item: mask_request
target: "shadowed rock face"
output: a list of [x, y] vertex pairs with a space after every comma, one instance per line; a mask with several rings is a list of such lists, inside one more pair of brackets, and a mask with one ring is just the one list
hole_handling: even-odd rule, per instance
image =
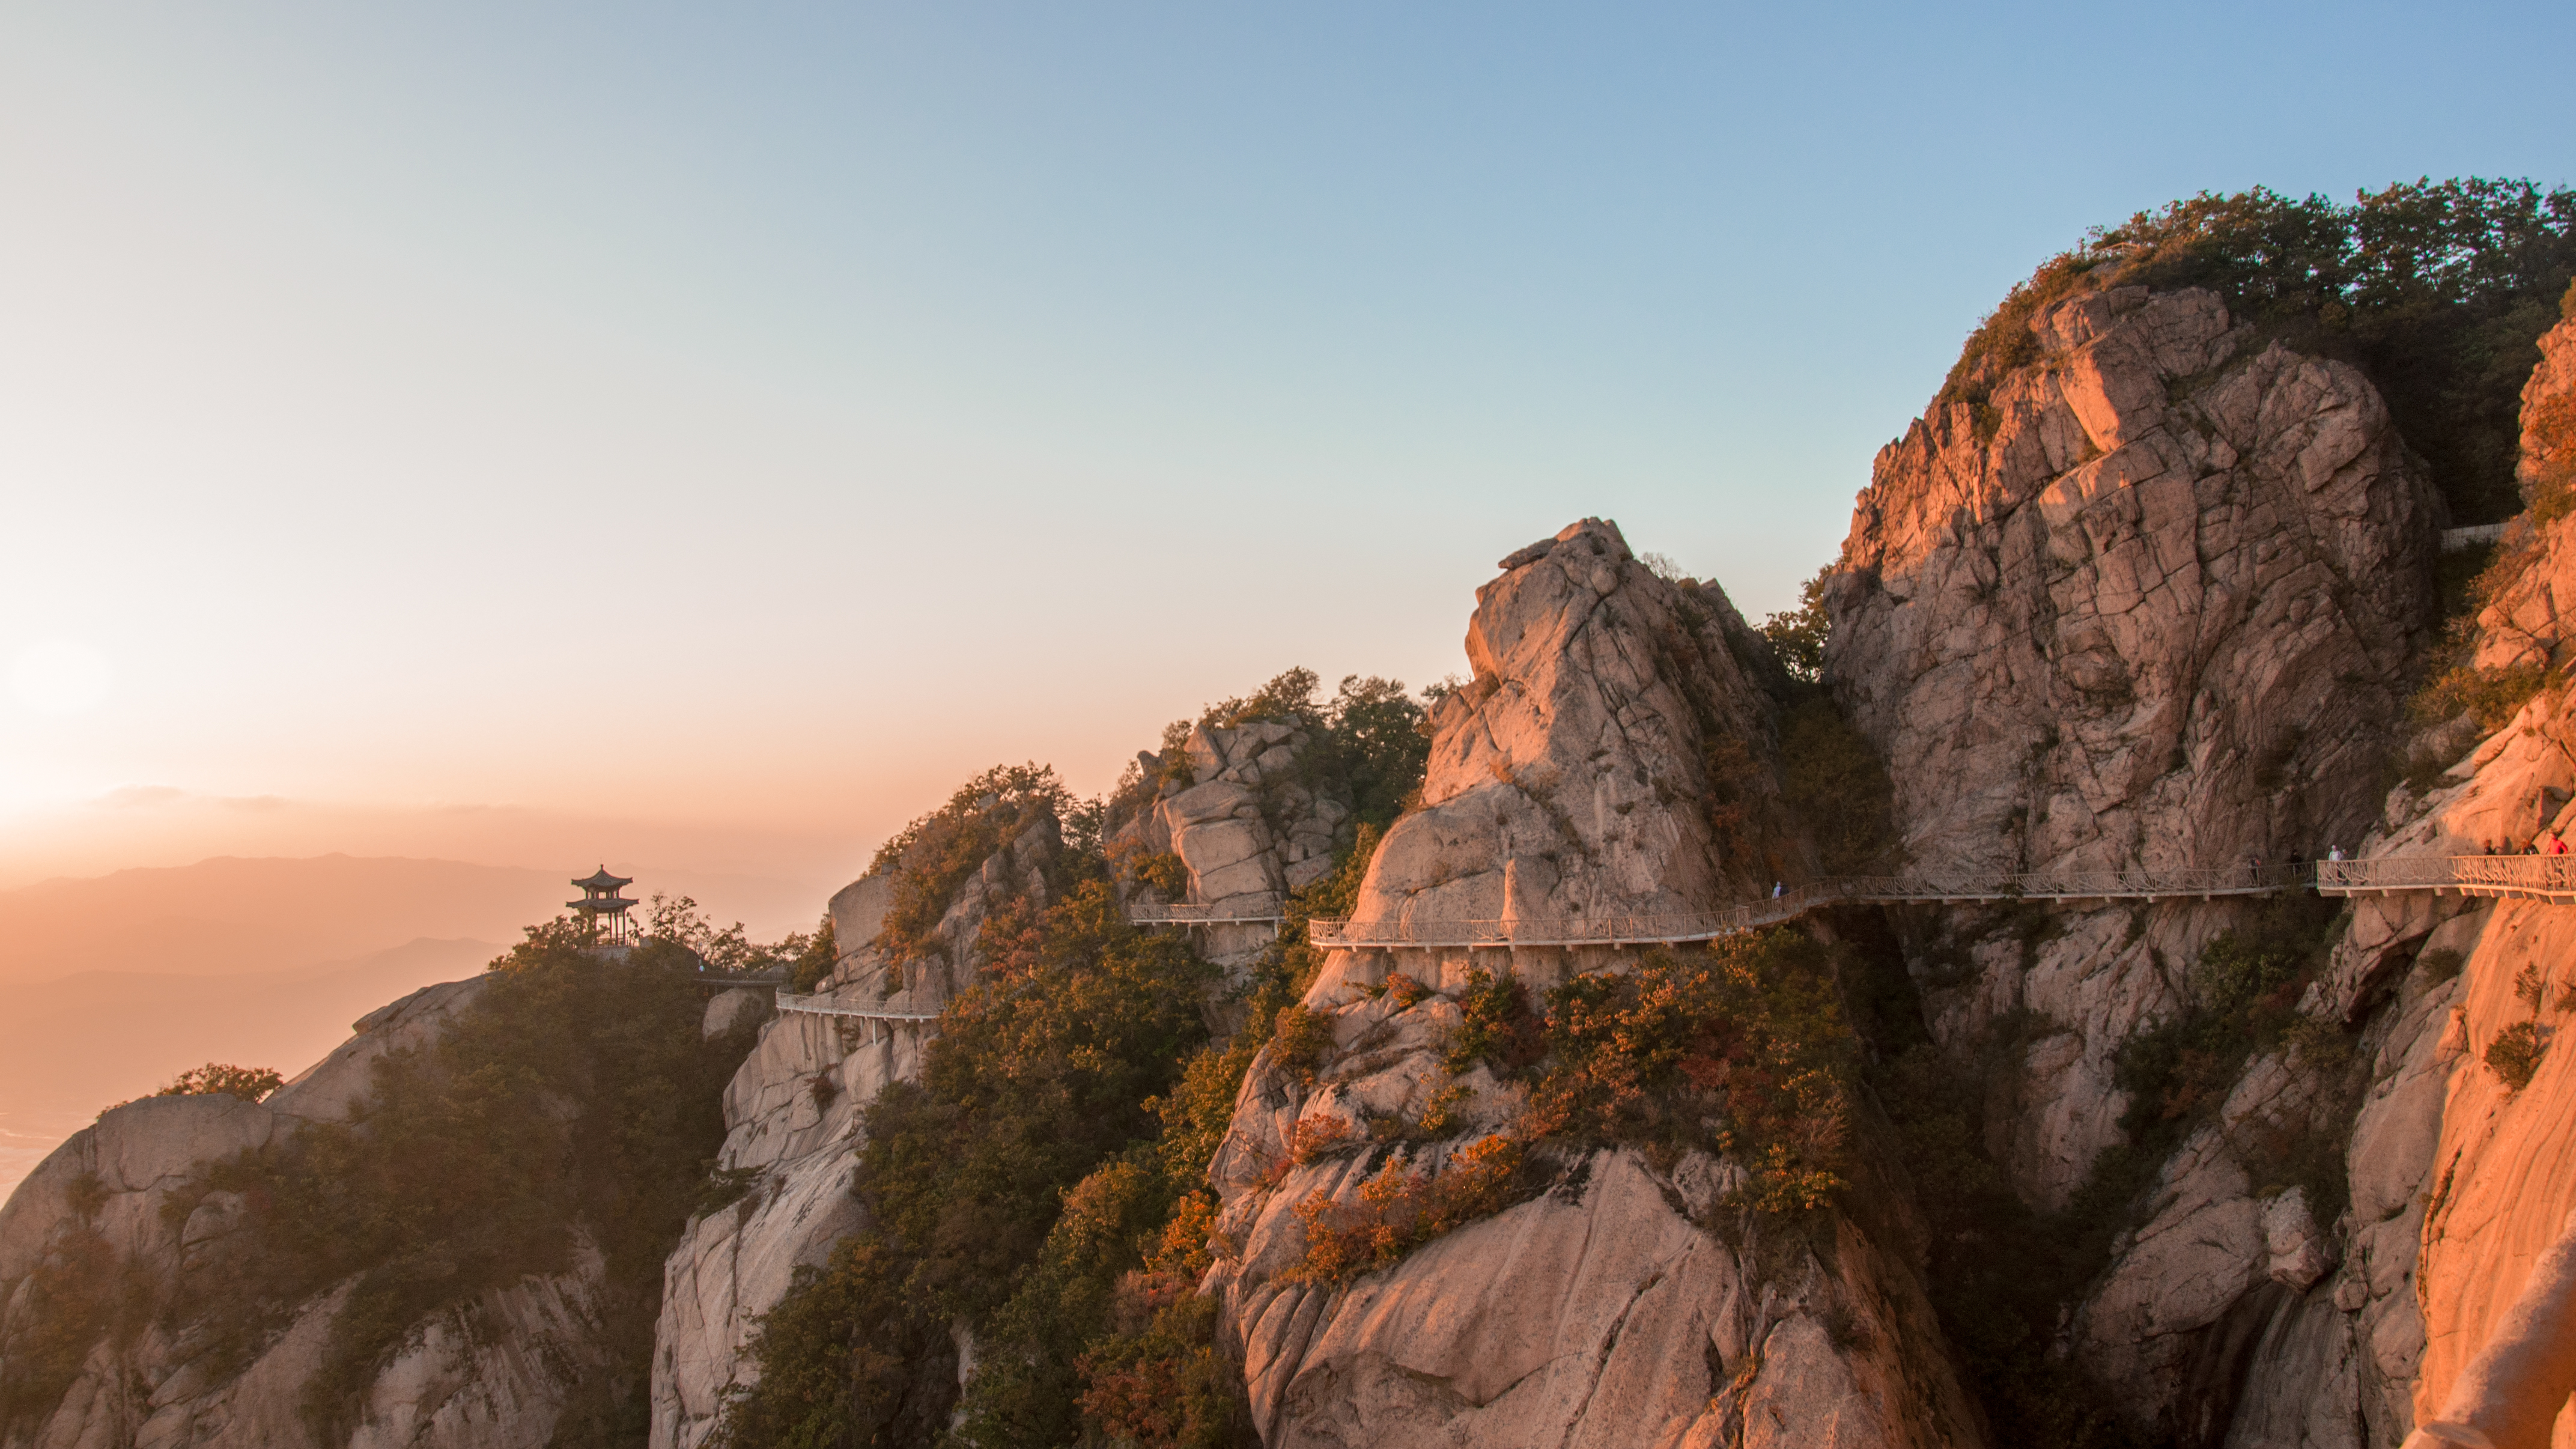
[[[1378, 1163], [1367, 1150], [1299, 1154], [1299, 1141], [1368, 1141], [1371, 1120], [1421, 1118], [1444, 1089], [1456, 1136], [1415, 1149], [1414, 1168], [1437, 1168], [1462, 1146], [1515, 1125], [1527, 1102], [1482, 1065], [1453, 1080], [1442, 1063], [1469, 961], [1453, 953], [1333, 953], [1304, 1001], [1331, 1029], [1311, 1086], [1264, 1055], [1248, 1075], [1212, 1173], [1223, 1203], [1219, 1241], [1239, 1247], [1211, 1272], [1267, 1445], [1967, 1445], [1978, 1439], [1911, 1267], [1899, 1206], [1875, 1236], [1839, 1213], [1790, 1228], [1762, 1225], [1725, 1199], [1740, 1165], [1698, 1153], [1660, 1167], [1624, 1148], [1570, 1153], [1548, 1192], [1435, 1239], [1390, 1269], [1334, 1285], [1287, 1280], [1307, 1241], [1298, 1209], [1317, 1193], [1350, 1205]], [[1776, 813], [1770, 704], [1753, 679], [1766, 660], [1720, 592], [1662, 580], [1634, 562], [1614, 525], [1589, 519], [1503, 561], [1503, 576], [1480, 591], [1466, 646], [1476, 680], [1438, 708], [1423, 807], [1395, 823], [1366, 872], [1356, 914], [1421, 922], [1693, 912], [1754, 893], [1801, 853]], [[1541, 987], [1577, 969], [1623, 969], [1619, 952], [1518, 950], [1508, 967]], [[1419, 997], [1370, 990], [1395, 968], [1436, 989]]]
[[[2452, 899], [2365, 903], [2306, 1007], [2323, 1016], [2360, 1017], [2396, 1010], [2426, 1017], [2416, 1054], [2366, 1110], [2351, 1143], [2357, 1236], [2405, 1271], [2384, 1330], [2373, 1336], [2415, 1418], [2465, 1424], [2498, 1445], [2536, 1447], [2576, 1437], [2563, 1410], [2576, 1365], [2566, 1338], [2576, 1307], [2563, 1239], [2576, 1191], [2576, 1061], [2563, 1040], [2576, 972], [2576, 910], [2531, 902]], [[2576, 691], [2541, 689], [2421, 794], [2400, 787], [2368, 855], [2465, 854], [2498, 840], [2510, 848], [2540, 832], [2575, 830]], [[2504, 581], [2479, 616], [2471, 662], [2492, 670], [2538, 661], [2564, 667], [2571, 642], [2565, 605], [2576, 598], [2576, 519], [2534, 526], [2526, 516], [2509, 530], [2500, 551]], [[2523, 394], [2525, 486], [2576, 451], [2576, 320], [2542, 338], [2543, 360]], [[2544, 1047], [2536, 1068], [2519, 1088], [2486, 1058], [2500, 1038], [2529, 1027]], [[2478, 733], [2466, 720], [2427, 735]], [[2374, 1268], [2370, 1288], [2399, 1275]]]

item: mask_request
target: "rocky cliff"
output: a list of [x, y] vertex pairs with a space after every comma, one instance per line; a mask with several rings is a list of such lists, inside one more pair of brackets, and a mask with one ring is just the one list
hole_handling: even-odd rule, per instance
[[717, 1169], [748, 1180], [738, 1201], [692, 1220], [666, 1264], [651, 1384], [651, 1444], [692, 1449], [713, 1431], [728, 1392], [751, 1381], [741, 1354], [758, 1320], [784, 1297], [799, 1268], [816, 1266], [864, 1220], [851, 1188], [852, 1158], [862, 1136], [861, 1110], [891, 1083], [919, 1077], [924, 1049], [936, 1030], [935, 1017], [981, 967], [984, 923], [1009, 902], [1043, 905], [1049, 893], [1047, 867], [1060, 847], [1054, 816], [994, 795], [968, 803], [1008, 841], [959, 880], [947, 883], [927, 935], [902, 950], [887, 950], [886, 925], [907, 872], [927, 870], [929, 849], [887, 861], [831, 898], [830, 918], [839, 959], [810, 995], [812, 1005], [887, 1015], [873, 1018], [791, 1010], [769, 1020], [724, 1092], [725, 1135]]
[[[0, 1429], [6, 1445], [706, 1443], [780, 1361], [766, 1413], [820, 1442], [872, 1422], [971, 1443], [1202, 1439], [1272, 1445], [1954, 1445], [2054, 1441], [2205, 1446], [2576, 1445], [2574, 1076], [2553, 1038], [2576, 1003], [2568, 906], [2414, 894], [2350, 902], [2222, 893], [2299, 854], [2455, 855], [2576, 829], [2576, 703], [2563, 602], [2576, 602], [2576, 320], [2550, 333], [2523, 399], [2523, 515], [2445, 627], [2443, 507], [2370, 378], [2199, 288], [2137, 286], [2108, 265], [2003, 315], [2014, 334], [1881, 454], [1819, 601], [1830, 627], [1820, 686], [1802, 683], [1714, 585], [1660, 575], [1596, 518], [1509, 555], [1475, 597], [1462, 684], [1422, 712], [1387, 681], [1352, 681], [1327, 705], [1301, 670], [1173, 728], [1110, 799], [1080, 808], [1036, 767], [987, 775], [910, 829], [829, 906], [839, 953], [783, 1015], [759, 991], [716, 994], [686, 1034], [723, 1061], [714, 1177], [656, 1169], [669, 1210], [642, 1425], [610, 1422], [599, 1386], [633, 1372], [617, 1299], [635, 1239], [556, 1201], [561, 1250], [407, 1324], [335, 1408], [312, 1395], [381, 1273], [334, 1267], [253, 1332], [226, 1339], [171, 1303], [247, 1262], [273, 1207], [214, 1165], [270, 1162], [309, 1124], [344, 1145], [393, 1128], [388, 1093], [508, 982], [441, 987], [369, 1017], [346, 1048], [266, 1101], [159, 1097], [105, 1113], [0, 1207]], [[2176, 899], [1836, 909], [1717, 943], [1615, 944], [1821, 874], [1819, 781], [1888, 802], [1896, 868], [1923, 874], [2216, 872]], [[616, 1137], [568, 1076], [509, 1102], [544, 1140]], [[1177, 905], [1224, 919], [1161, 935], [1130, 928], [1124, 909]], [[1372, 945], [1310, 946], [1310, 916], [1365, 922]], [[1864, 747], [1819, 767], [1810, 732], [1827, 716]]]
[[[1856, 723], [1897, 763], [1897, 819], [1914, 867], [2116, 871], [2245, 865], [2368, 842], [2370, 854], [2471, 853], [2553, 823], [2571, 785], [2553, 685], [2512, 719], [2409, 719], [2401, 706], [2432, 655], [2439, 507], [2361, 374], [2259, 338], [2209, 293], [2106, 286], [2038, 309], [2031, 360], [1998, 381], [1983, 417], [1963, 401], [1937, 410], [1882, 453], [1826, 597], [1834, 618], [1828, 677]], [[2557, 1232], [2570, 1202], [2532, 1170], [2559, 1157], [2544, 1106], [2510, 1129], [2519, 1096], [2478, 1055], [2549, 997], [2556, 909], [2416, 897], [2361, 902], [2330, 924], [2313, 971], [2280, 970], [2309, 1025], [2282, 1027], [2286, 1002], [2213, 1005], [2213, 966], [2247, 963], [2269, 922], [2254, 907], [2210, 900], [2100, 911], [1916, 913], [1900, 924], [1929, 1025], [1956, 1062], [1987, 1074], [1986, 1140], [2028, 1200], [2051, 1212], [2119, 1203], [2108, 1258], [2083, 1288], [2064, 1342], [2136, 1423], [2189, 1444], [2392, 1444], [2432, 1408]], [[2516, 523], [2462, 665], [2476, 706], [2558, 664], [2555, 535]], [[2415, 752], [2473, 750], [2436, 783], [2389, 786], [2388, 760], [2411, 733]], [[2548, 415], [2569, 348], [2561, 328], [2526, 396], [2526, 419]], [[2162, 1038], [2205, 1053], [2159, 1075], [2141, 1045]], [[2544, 428], [2527, 428], [2525, 478], [2546, 470]], [[2208, 1073], [2210, 1042], [2230, 1043], [2243, 1064]]]
[[[2567, 963], [2576, 928], [2561, 905], [2447, 898], [2407, 906], [2365, 906], [2314, 1006], [2351, 1016], [2420, 993], [2416, 1076], [2389, 1093], [2384, 1125], [2367, 1117], [2353, 1139], [2358, 1231], [2409, 1263], [2421, 1316], [2410, 1342], [2420, 1356], [2408, 1388], [2418, 1417], [2459, 1422], [2500, 1444], [2576, 1444], [2576, 1417], [2562, 1412], [2568, 1390], [2504, 1392], [2471, 1362], [2508, 1330], [2508, 1311], [2525, 1292], [2576, 1206], [2576, 1080], [2552, 1039], [2576, 997]], [[2395, 791], [2369, 855], [2470, 854], [2576, 828], [2568, 803], [2576, 784], [2576, 716], [2563, 679], [2571, 650], [2560, 601], [2576, 597], [2576, 542], [2561, 504], [2576, 449], [2576, 319], [2543, 338], [2543, 361], [2524, 393], [2523, 485], [2542, 504], [2514, 525], [2482, 581], [2459, 667], [2470, 707], [2457, 719], [2427, 721], [2426, 737], [2470, 744], [2445, 773]], [[2366, 1172], [2403, 1189], [2366, 1204], [2359, 1189]], [[2549, 1351], [2560, 1363], [2540, 1384], [2564, 1377], [2564, 1343]], [[2442, 1442], [2481, 1443], [2465, 1431]]]
[[[1634, 970], [1638, 953], [1611, 947], [1485, 951], [1456, 947], [1332, 952], [1301, 1006], [1320, 1034], [1309, 1057], [1277, 1040], [1247, 1076], [1212, 1175], [1224, 1202], [1218, 1238], [1233, 1247], [1210, 1274], [1243, 1361], [1253, 1419], [1265, 1444], [1929, 1444], [1974, 1442], [1973, 1418], [1940, 1353], [1897, 1212], [1870, 1224], [1837, 1212], [1792, 1228], [1748, 1211], [1739, 1197], [1747, 1166], [1726, 1153], [1540, 1141], [1527, 1123], [1530, 1089], [1455, 1060], [1463, 1006], [1499, 975], [1542, 989], [1583, 973]], [[1718, 593], [1668, 583], [1635, 562], [1615, 526], [1590, 519], [1510, 557], [1480, 595], [1466, 645], [1476, 677], [1437, 710], [1422, 808], [1395, 823], [1359, 885], [1357, 918], [1378, 922], [1546, 921], [1686, 913], [1749, 894], [1800, 855], [1799, 841], [1779, 828], [1770, 702], [1753, 678], [1769, 662]], [[1343, 1213], [1367, 1217], [1409, 1173], [1433, 1195], [1503, 1149], [1545, 1158], [1521, 1200], [1437, 1237], [1390, 1267], [1343, 1282], [1314, 1272], [1315, 1234]], [[1389, 1151], [1388, 1123], [1424, 1139]]]

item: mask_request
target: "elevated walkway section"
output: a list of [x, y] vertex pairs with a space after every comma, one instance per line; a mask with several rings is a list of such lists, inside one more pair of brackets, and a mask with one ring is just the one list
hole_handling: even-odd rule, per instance
[[776, 993], [777, 1009], [782, 1013], [798, 1013], [857, 1020], [896, 1022], [929, 1022], [939, 1020], [942, 1009], [921, 1010], [917, 1005], [888, 1003], [875, 1006], [851, 1005], [834, 1001], [831, 997], [819, 994], [797, 994], [782, 990]]
[[2323, 894], [2337, 896], [2377, 895], [2428, 890], [2436, 894], [2455, 893], [2466, 896], [2532, 900], [2555, 904], [2576, 903], [2576, 855], [2478, 855], [2453, 857], [2395, 856], [2364, 860], [2319, 862], [2315, 868], [2316, 889]]
[[2307, 866], [2165, 871], [1988, 874], [1928, 872], [1899, 877], [1833, 877], [1782, 890], [1776, 895], [1700, 913], [1479, 920], [1403, 918], [1371, 921], [1318, 919], [1309, 923], [1309, 938], [1317, 947], [1358, 950], [1621, 947], [1702, 943], [1783, 923], [1819, 908], [1847, 904], [1956, 904], [2138, 900], [2143, 902], [2264, 896], [2315, 887], [2313, 872]]
[[1256, 901], [1248, 905], [1230, 904], [1209, 905], [1197, 904], [1160, 905], [1132, 904], [1126, 910], [1131, 924], [1147, 925], [1278, 925], [1287, 918], [1276, 901]]

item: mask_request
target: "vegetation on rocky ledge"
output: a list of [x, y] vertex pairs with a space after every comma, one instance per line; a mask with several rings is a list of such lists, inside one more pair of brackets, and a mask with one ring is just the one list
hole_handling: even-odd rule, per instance
[[[1063, 885], [1049, 906], [1014, 899], [988, 917], [980, 941], [983, 972], [947, 1009], [919, 1081], [893, 1084], [869, 1105], [854, 1190], [869, 1209], [869, 1228], [843, 1242], [763, 1319], [748, 1352], [761, 1377], [728, 1404], [714, 1442], [723, 1446], [945, 1442], [960, 1446], [1131, 1442], [1202, 1445], [1249, 1444], [1238, 1375], [1217, 1356], [1213, 1305], [1196, 1298], [1215, 1207], [1205, 1179], [1244, 1074], [1320, 961], [1302, 936], [1306, 916], [1346, 912], [1377, 833], [1366, 826], [1337, 871], [1291, 901], [1291, 923], [1236, 990], [1249, 1030], [1211, 1042], [1209, 1006], [1228, 990], [1179, 935], [1129, 926], [1096, 843], [1080, 840], [1054, 867]], [[962, 1395], [957, 1386], [959, 1344], [971, 1338], [977, 1358]]]
[[2260, 187], [2227, 196], [2204, 193], [2093, 231], [2017, 286], [1969, 338], [1937, 401], [1968, 404], [1992, 431], [1991, 392], [2010, 371], [2037, 356], [2029, 323], [2046, 305], [2075, 294], [2123, 284], [2214, 288], [2238, 316], [2308, 352], [2353, 361], [2377, 384], [2402, 435], [2425, 459], [2458, 524], [2499, 521], [2522, 508], [2513, 477], [2520, 433], [2519, 393], [2538, 360], [2537, 338], [2558, 320], [2557, 305], [2576, 273], [2576, 189], [2544, 189], [2526, 180], [2469, 178], [2396, 184], [2343, 205], [2319, 194], [2295, 199]]

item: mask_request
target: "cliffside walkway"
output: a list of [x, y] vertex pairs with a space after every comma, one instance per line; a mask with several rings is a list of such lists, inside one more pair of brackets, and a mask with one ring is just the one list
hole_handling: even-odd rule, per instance
[[1251, 909], [1194, 904], [1164, 905], [1132, 904], [1126, 909], [1130, 923], [1142, 925], [1174, 924], [1187, 925], [1248, 924], [1282, 924], [1286, 918], [1281, 908], [1275, 903], [1266, 907]]
[[2339, 896], [2372, 895], [2429, 890], [2436, 894], [2457, 893], [2466, 896], [2533, 900], [2558, 904], [2576, 903], [2576, 855], [2477, 855], [2473, 856], [2394, 856], [2360, 860], [2318, 862], [2315, 868], [2315, 887], [2323, 894]]
[[1816, 909], [1839, 904], [1946, 904], [2209, 899], [2256, 896], [2308, 889], [2335, 896], [2424, 891], [2576, 903], [2576, 856], [2398, 857], [2283, 867], [2147, 872], [2090, 872], [1830, 878], [1789, 889], [1779, 895], [1706, 912], [1571, 918], [1312, 920], [1308, 937], [1317, 947], [1347, 949], [1509, 948], [1674, 945], [1714, 940], [1784, 922]]
[[782, 990], [776, 993], [777, 1009], [782, 1013], [799, 1013], [841, 1018], [880, 1021], [922, 1022], [937, 1021], [942, 1010], [919, 1011], [844, 1005], [820, 994], [797, 994]]

